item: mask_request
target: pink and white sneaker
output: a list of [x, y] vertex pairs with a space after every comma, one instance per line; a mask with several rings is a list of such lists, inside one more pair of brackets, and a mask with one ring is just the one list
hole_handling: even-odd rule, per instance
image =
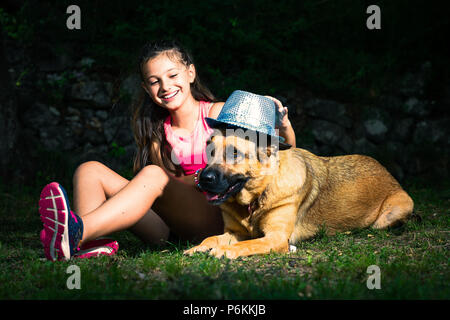
[[112, 239], [106, 238], [98, 238], [98, 239], [90, 241], [81, 245], [80, 250], [74, 254], [74, 258], [88, 258], [97, 257], [101, 255], [109, 255], [107, 256], [115, 255], [118, 250], [119, 246], [118, 242]]
[[82, 219], [70, 210], [69, 201], [66, 193], [63, 187], [56, 182], [52, 182], [43, 188], [40, 196], [39, 205], [39, 209], [40, 217], [44, 227], [40, 234], [40, 239], [43, 245], [46, 258], [53, 261], [58, 260], [68, 260], [79, 250], [78, 247], [83, 235], [83, 224]]

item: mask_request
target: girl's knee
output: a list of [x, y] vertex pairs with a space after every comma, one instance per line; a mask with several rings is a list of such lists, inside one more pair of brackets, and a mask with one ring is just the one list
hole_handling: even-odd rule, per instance
[[161, 183], [164, 187], [169, 181], [169, 177], [167, 173], [160, 167], [155, 165], [148, 165], [141, 169], [139, 173], [139, 175], [145, 176], [149, 181], [153, 181], [159, 183]]
[[92, 175], [99, 172], [104, 165], [97, 161], [87, 161], [89, 162], [85, 162], [78, 166], [76, 170], [75, 171], [73, 178], [74, 182], [81, 178], [88, 176], [92, 177]]

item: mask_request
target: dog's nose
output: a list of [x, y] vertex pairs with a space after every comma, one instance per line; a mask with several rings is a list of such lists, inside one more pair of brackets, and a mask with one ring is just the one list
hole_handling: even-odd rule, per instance
[[210, 168], [211, 169], [206, 169], [202, 170], [199, 176], [199, 181], [201, 188], [213, 192], [217, 192], [217, 193], [225, 191], [227, 189], [228, 185], [225, 180], [222, 173], [218, 170]]
[[212, 185], [217, 184], [221, 177], [220, 178], [221, 175], [219, 171], [218, 170], [210, 169], [205, 169], [204, 171], [203, 169], [199, 177], [199, 179], [201, 184], [206, 186], [207, 185]]

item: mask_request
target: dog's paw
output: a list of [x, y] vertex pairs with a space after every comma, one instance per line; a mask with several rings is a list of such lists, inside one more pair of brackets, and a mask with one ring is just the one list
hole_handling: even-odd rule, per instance
[[217, 258], [221, 258], [225, 257], [231, 259], [235, 259], [240, 256], [239, 252], [234, 248], [231, 246], [219, 246], [210, 250], [209, 254]]
[[187, 255], [192, 256], [194, 253], [199, 252], [205, 252], [211, 249], [207, 246], [202, 245], [198, 245], [190, 249], [185, 250], [183, 253], [185, 255]]

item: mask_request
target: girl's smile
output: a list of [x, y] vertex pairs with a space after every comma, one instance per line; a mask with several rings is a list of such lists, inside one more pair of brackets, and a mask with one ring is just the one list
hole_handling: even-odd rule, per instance
[[160, 96], [163, 101], [168, 102], [172, 101], [179, 92], [179, 90], [177, 90], [171, 93]]

